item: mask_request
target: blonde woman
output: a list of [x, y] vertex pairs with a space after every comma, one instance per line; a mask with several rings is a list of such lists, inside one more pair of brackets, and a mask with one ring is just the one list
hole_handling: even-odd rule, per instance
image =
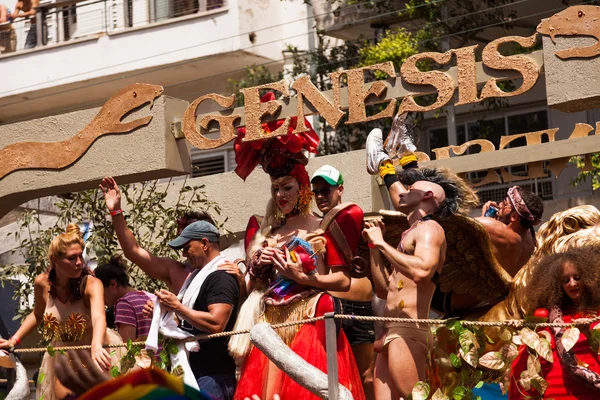
[[[112, 363], [111, 357], [102, 344], [108, 342], [109, 334], [112, 343], [120, 341], [117, 334], [107, 329], [106, 324], [102, 283], [91, 274], [83, 259], [84, 243], [78, 226], [70, 223], [64, 232], [53, 239], [48, 249], [49, 269], [35, 278], [34, 286], [34, 309], [26, 318], [15, 334], [9, 340], [0, 340], [0, 348], [9, 348], [19, 345], [21, 340], [42, 323], [42, 335], [52, 346], [71, 345], [91, 345], [91, 357], [94, 363], [103, 370], [109, 370]], [[56, 379], [54, 372], [55, 359], [45, 354], [39, 373], [37, 398], [43, 396], [44, 400], [53, 399], [61, 399], [72, 393]]]

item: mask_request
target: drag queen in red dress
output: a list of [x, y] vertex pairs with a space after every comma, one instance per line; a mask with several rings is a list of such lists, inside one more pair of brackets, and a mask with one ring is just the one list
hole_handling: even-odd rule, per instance
[[[257, 142], [242, 142], [245, 131], [241, 129], [235, 144], [237, 168], [236, 173], [244, 180], [259, 163], [271, 178], [271, 196], [264, 217], [252, 217], [247, 228], [245, 241], [250, 281], [248, 289], [249, 297], [240, 312], [240, 316], [253, 316], [251, 323], [266, 321], [273, 324], [319, 316], [337, 309], [334, 300], [325, 290], [344, 291], [350, 287], [350, 268], [345, 266], [329, 267], [326, 261], [327, 251], [336, 251], [332, 242], [327, 240], [321, 228], [321, 219], [312, 214], [312, 194], [305, 166], [308, 160], [302, 151], [315, 152], [319, 142], [318, 136], [312, 129], [307, 133], [291, 134], [297, 123], [293, 117], [289, 130], [290, 134]], [[236, 352], [236, 344], [229, 345], [237, 359], [242, 358], [242, 369], [234, 399], [243, 399], [256, 394], [263, 399], [272, 399], [274, 394], [279, 394], [282, 399], [317, 399], [319, 398], [300, 386], [275, 366], [261, 351], [254, 347]], [[311, 364], [327, 373], [324, 321], [315, 322], [277, 330], [280, 337], [295, 352]], [[356, 400], [364, 399], [361, 379], [347, 339], [340, 328], [337, 339], [339, 382], [351, 391]], [[263, 124], [264, 131], [270, 132], [281, 126], [281, 120]]]
[[[600, 248], [595, 247], [574, 248], [566, 252], [545, 257], [539, 262], [542, 267], [537, 269], [528, 286], [531, 292], [528, 296], [529, 316], [537, 308], [549, 308], [549, 322], [568, 323], [576, 319], [597, 317], [600, 306]], [[541, 367], [540, 374], [549, 385], [542, 396], [534, 388], [526, 390], [520, 381], [521, 375], [528, 367], [529, 352], [526, 346], [522, 347], [512, 366], [509, 394], [509, 400], [529, 398], [591, 400], [600, 398], [600, 364], [598, 354], [598, 343], [594, 344], [594, 340], [599, 335], [594, 330], [600, 328], [597, 321], [588, 326], [577, 326], [580, 331], [579, 337], [573, 347], [567, 351], [562, 339], [567, 327], [554, 327], [545, 329], [550, 333], [553, 363], [538, 356]]]

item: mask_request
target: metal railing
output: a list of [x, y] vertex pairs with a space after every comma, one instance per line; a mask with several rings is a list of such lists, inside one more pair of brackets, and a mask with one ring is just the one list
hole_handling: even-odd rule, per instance
[[[63, 0], [55, 2], [43, 2], [36, 10], [36, 16], [31, 18], [18, 18], [13, 21], [0, 24], [0, 53], [4, 54], [83, 38], [118, 32], [184, 17], [204, 13], [226, 7], [228, 0]], [[36, 21], [42, 21], [39, 25]]]

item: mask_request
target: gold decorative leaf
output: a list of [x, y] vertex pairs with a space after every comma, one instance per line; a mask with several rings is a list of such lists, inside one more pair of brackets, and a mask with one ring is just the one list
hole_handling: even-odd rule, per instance
[[415, 400], [426, 400], [429, 396], [430, 388], [429, 384], [425, 382], [419, 381], [414, 386], [412, 392], [412, 399]]
[[445, 395], [444, 395], [442, 391], [438, 388], [431, 398], [431, 400], [448, 400], [449, 398]]
[[503, 346], [500, 350], [501, 355], [503, 356], [506, 361], [510, 364], [518, 356], [518, 348], [515, 344], [509, 343]]
[[506, 364], [504, 358], [500, 352], [489, 352], [479, 357], [479, 365], [489, 369], [496, 370], [500, 370], [504, 368]]
[[579, 339], [580, 335], [580, 333], [579, 329], [575, 327], [571, 327], [565, 331], [561, 339], [561, 342], [565, 349], [567, 351], [571, 350], [575, 344], [576, 344]]
[[541, 365], [537, 357], [533, 354], [529, 354], [527, 361], [527, 371], [529, 376], [534, 376], [540, 372], [541, 370]]

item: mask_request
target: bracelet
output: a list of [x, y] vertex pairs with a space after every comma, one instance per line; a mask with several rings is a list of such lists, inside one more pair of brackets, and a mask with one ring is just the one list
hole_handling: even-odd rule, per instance
[[368, 247], [374, 249], [378, 247], [372, 243], [368, 243]]
[[9, 340], [14, 340], [16, 343], [16, 345], [20, 345], [21, 344], [21, 340], [20, 338], [16, 336], [12, 336]]
[[114, 217], [115, 216], [121, 214], [122, 214], [122, 210], [120, 209], [116, 210], [114, 210], [110, 211], [110, 215]]

